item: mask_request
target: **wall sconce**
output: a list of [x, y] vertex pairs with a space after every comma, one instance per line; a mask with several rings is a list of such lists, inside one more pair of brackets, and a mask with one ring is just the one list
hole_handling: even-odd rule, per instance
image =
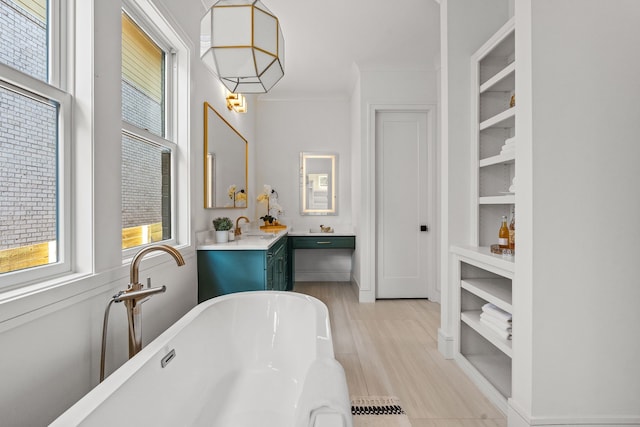
[[218, 0], [206, 13], [201, 20], [200, 55], [202, 60], [218, 77], [228, 90], [234, 93], [266, 93], [284, 76], [284, 40], [278, 19], [258, 0]]
[[238, 113], [247, 113], [247, 106], [245, 97], [241, 94], [228, 92], [226, 97], [227, 107], [228, 109]]

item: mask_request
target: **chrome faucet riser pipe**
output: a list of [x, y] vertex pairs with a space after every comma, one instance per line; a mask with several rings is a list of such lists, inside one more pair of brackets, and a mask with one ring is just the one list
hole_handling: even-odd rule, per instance
[[[165, 292], [166, 288], [164, 286], [160, 288], [143, 289], [143, 285], [139, 281], [139, 265], [145, 255], [151, 252], [158, 251], [164, 251], [174, 258], [178, 266], [183, 266], [185, 262], [179, 251], [172, 247], [167, 245], [154, 245], [142, 249], [133, 257], [130, 268], [130, 282], [126, 293], [120, 296], [126, 307], [129, 326], [129, 359], [142, 350], [141, 324], [142, 308], [140, 304], [143, 299], [155, 293]], [[130, 299], [127, 295], [131, 295]]]

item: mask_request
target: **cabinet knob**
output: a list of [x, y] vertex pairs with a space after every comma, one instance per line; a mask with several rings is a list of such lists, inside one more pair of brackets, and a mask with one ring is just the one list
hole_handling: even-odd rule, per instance
[[420, 225], [420, 231], [423, 232], [427, 232], [429, 231], [429, 227], [426, 225]]

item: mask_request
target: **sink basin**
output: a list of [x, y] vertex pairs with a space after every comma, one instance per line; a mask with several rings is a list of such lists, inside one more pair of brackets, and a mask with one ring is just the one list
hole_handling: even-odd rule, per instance
[[266, 240], [271, 238], [275, 236], [275, 234], [271, 233], [243, 233], [242, 235], [238, 236], [236, 236], [236, 239], [242, 239], [246, 240], [253, 239], [262, 239]]

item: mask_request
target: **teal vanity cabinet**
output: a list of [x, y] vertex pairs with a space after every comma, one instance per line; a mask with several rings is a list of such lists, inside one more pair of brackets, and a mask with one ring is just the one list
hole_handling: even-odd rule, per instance
[[270, 247], [263, 249], [223, 249], [225, 244], [230, 248], [234, 247], [234, 242], [220, 245], [221, 249], [201, 249], [197, 250], [198, 276], [198, 303], [218, 296], [236, 292], [262, 290], [285, 290], [287, 286], [287, 239], [286, 235], [277, 239]]
[[271, 290], [286, 290], [287, 286], [287, 236], [279, 240], [274, 246], [267, 251], [267, 272], [266, 281], [267, 285], [266, 289]]
[[354, 234], [337, 235], [320, 233], [309, 234], [307, 233], [290, 233], [288, 239], [287, 255], [288, 261], [286, 277], [287, 281], [287, 290], [292, 290], [295, 280], [295, 250], [300, 249], [346, 249], [355, 250], [356, 243]]

